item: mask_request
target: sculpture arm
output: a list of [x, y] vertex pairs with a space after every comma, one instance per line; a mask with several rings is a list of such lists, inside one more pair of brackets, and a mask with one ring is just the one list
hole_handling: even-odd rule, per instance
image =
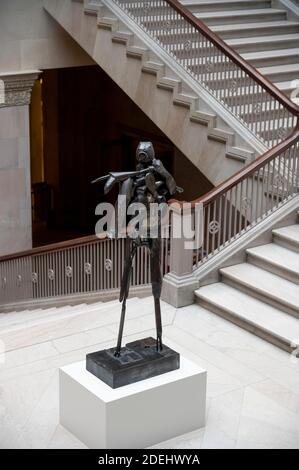
[[165, 179], [165, 182], [171, 196], [172, 195], [177, 191], [177, 186], [175, 180], [172, 175], [168, 172], [161, 161], [157, 159], [153, 159], [153, 165], [155, 169], [155, 172], [161, 176]]

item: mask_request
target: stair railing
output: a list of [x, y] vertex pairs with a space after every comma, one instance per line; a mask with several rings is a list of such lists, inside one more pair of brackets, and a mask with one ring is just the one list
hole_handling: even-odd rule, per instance
[[284, 140], [289, 133], [293, 130], [298, 118], [298, 106], [288, 98], [272, 83], [245, 60], [216, 34], [177, 0], [155, 0], [147, 1], [125, 0], [111, 0], [119, 7], [148, 35], [182, 67], [189, 74], [233, 115], [257, 138], [265, 145], [270, 148]]
[[299, 126], [298, 124], [292, 134], [284, 141], [244, 167], [237, 173], [222, 183], [205, 195], [193, 201], [192, 204], [203, 203], [204, 244], [196, 253], [195, 262], [195, 268], [200, 266], [214, 255], [269, 216], [287, 202], [298, 194], [299, 182]]
[[177, 0], [159, 0], [143, 1], [113, 0], [131, 19], [182, 67], [206, 90], [262, 142], [270, 149], [266, 153], [247, 165], [207, 194], [192, 202], [203, 203], [204, 244], [195, 254], [193, 269], [199, 267], [216, 253], [272, 213], [291, 198], [298, 194], [299, 180], [299, 158], [298, 151], [299, 129], [298, 125], [299, 107], [294, 103], [254, 67], [245, 60], [216, 34]]

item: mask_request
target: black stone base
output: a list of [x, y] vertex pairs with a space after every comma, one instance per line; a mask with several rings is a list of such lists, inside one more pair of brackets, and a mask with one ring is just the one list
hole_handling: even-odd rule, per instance
[[115, 348], [99, 351], [92, 353], [86, 355], [86, 369], [98, 378], [113, 388], [117, 388], [126, 385], [130, 384], [180, 368], [180, 354], [164, 345], [162, 351], [157, 351], [156, 346], [156, 342], [153, 338], [149, 337], [144, 339], [129, 343], [121, 349], [121, 353], [120, 357], [114, 357]]

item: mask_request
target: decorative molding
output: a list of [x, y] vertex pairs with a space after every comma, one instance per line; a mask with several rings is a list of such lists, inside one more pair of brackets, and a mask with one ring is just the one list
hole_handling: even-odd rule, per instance
[[181, 276], [177, 276], [176, 274], [170, 272], [165, 275], [163, 279], [162, 293], [161, 296], [162, 300], [168, 303], [177, 308], [183, 307], [194, 303], [194, 292], [199, 286], [199, 282], [192, 273]]
[[110, 259], [106, 259], [104, 264], [105, 266], [105, 270], [107, 271], [111, 271], [113, 266], [112, 260]]
[[85, 262], [84, 265], [84, 271], [86, 275], [91, 275], [92, 273], [92, 267], [91, 263], [87, 262]]
[[80, 0], [71, 0], [83, 3], [84, 3], [84, 12], [87, 14], [93, 15], [97, 15], [97, 13], [99, 9], [102, 5], [101, 0], [83, 0], [83, 2]]
[[36, 80], [42, 72], [38, 70], [34, 70], [32, 71], [25, 71], [5, 73], [0, 73], [0, 83], [2, 83], [2, 91], [0, 103], [0, 108], [27, 105], [29, 105], [31, 101], [31, 95], [32, 89]]

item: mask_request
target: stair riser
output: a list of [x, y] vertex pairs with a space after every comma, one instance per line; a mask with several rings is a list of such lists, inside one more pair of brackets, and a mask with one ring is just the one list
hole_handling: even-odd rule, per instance
[[[298, 40], [280, 41], [275, 41], [270, 43], [252, 44], [244, 44], [230, 47], [236, 50], [241, 54], [259, 51], [259, 52], [263, 51], [284, 50], [290, 48], [294, 48], [299, 47], [299, 38]], [[185, 58], [194, 57], [200, 55], [195, 51], [200, 50], [201, 54], [202, 53], [208, 52], [208, 48], [205, 43], [200, 44], [196, 45], [197, 49], [192, 49], [192, 51], [186, 51], [184, 48], [186, 41], [176, 41], [174, 47], [170, 50], [177, 50], [177, 56], [181, 58]], [[279, 57], [279, 61], [283, 58]], [[276, 64], [274, 60], [274, 65]]]
[[[218, 59], [216, 66], [213, 66], [213, 58], [209, 59], [203, 58], [194, 52], [193, 52], [188, 55], [179, 51], [175, 51], [175, 55], [179, 60], [188, 59], [188, 63], [184, 65], [189, 68], [190, 71], [198, 76], [201, 74], [205, 77], [206, 72], [212, 72], [212, 68], [214, 67], [216, 71], [221, 65], [221, 73], [229, 73], [232, 67], [230, 63], [227, 63], [223, 60]], [[299, 55], [295, 55], [291, 56], [278, 58], [269, 58], [250, 60], [249, 62], [257, 68], [295, 64], [299, 63]], [[273, 78], [277, 77], [277, 81], [287, 81], [289, 77], [298, 75], [298, 71], [290, 72], [285, 72], [281, 71], [274, 73], [276, 74], [270, 73], [275, 77]], [[287, 77], [281, 79], [278, 77]], [[219, 80], [216, 82], [219, 83]]]
[[[225, 11], [231, 11], [238, 10], [243, 11], [247, 9], [250, 15], [250, 10], [264, 9], [271, 8], [271, 1], [269, 0], [260, 1], [248, 0], [241, 0], [237, 2], [229, 2], [231, 1], [223, 2], [200, 2], [193, 4], [189, 4], [185, 5], [189, 11], [196, 14], [212, 12]], [[165, 13], [166, 11], [164, 7], [152, 6], [149, 1], [147, 6], [143, 8], [130, 6], [129, 11], [130, 13], [139, 18], [143, 18], [144, 19], [148, 16], [156, 17], [162, 13]]]
[[[268, 142], [272, 141], [273, 137], [279, 137], [278, 133], [276, 131], [273, 135], [272, 131], [263, 131], [259, 132], [260, 137], [266, 142]], [[294, 127], [288, 127], [287, 132], [290, 133], [292, 132], [293, 128]], [[281, 195], [277, 194], [274, 196], [277, 197], [281, 200]], [[270, 149], [273, 145], [272, 143], [270, 144], [269, 142], [269, 147]], [[265, 193], [266, 195], [266, 190]]]
[[286, 26], [272, 26], [267, 28], [263, 27], [249, 29], [243, 30], [230, 31], [220, 32], [220, 36], [224, 39], [234, 39], [238, 38], [251, 37], [263, 35], [263, 36], [268, 35], [277, 35], [281, 34], [282, 35], [295, 33], [299, 33], [299, 26], [295, 25], [288, 25]]
[[286, 56], [279, 55], [279, 51], [277, 57], [273, 58], [258, 58], [253, 60], [249, 60], [250, 63], [254, 66], [258, 68], [259, 67], [265, 67], [270, 66], [281, 65], [294, 64], [299, 62], [299, 54]]
[[17, 328], [21, 327], [25, 324], [28, 329], [33, 325], [38, 324], [42, 324], [46, 322], [48, 326], [55, 323], [55, 321], [63, 320], [67, 320], [67, 319], [76, 321], [77, 317], [82, 317], [82, 318], [86, 315], [91, 315], [100, 316], [102, 312], [108, 311], [112, 308], [114, 308], [119, 305], [118, 301], [114, 300], [105, 304], [104, 302], [100, 305], [95, 305], [91, 304], [89, 306], [78, 308], [70, 306], [66, 309], [63, 307], [55, 309], [56, 310], [51, 313], [43, 315], [41, 314], [22, 319], [22, 321], [9, 321], [9, 312], [8, 315], [8, 322], [3, 324], [1, 322], [0, 325], [2, 334], [6, 329]]
[[[222, 93], [220, 97], [225, 99], [226, 104], [235, 103], [236, 97], [242, 95], [242, 103], [244, 104], [249, 103], [247, 104], [252, 104], [252, 94], [245, 94], [244, 91], [240, 91], [237, 84], [236, 90], [231, 98], [227, 96], [227, 91], [225, 88], [226, 82], [227, 84], [227, 79], [220, 79], [207, 81], [205, 78], [205, 73], [202, 73], [202, 78], [199, 78], [199, 80], [205, 81], [206, 85], [211, 87], [212, 90], [216, 88]], [[273, 83], [277, 83], [280, 81], [288, 81], [288, 74], [286, 74], [282, 80], [277, 80]], [[256, 120], [260, 120], [259, 114], [260, 113], [256, 113]], [[255, 92], [256, 102], [259, 103], [258, 96]], [[285, 94], [289, 96], [291, 94], [292, 90], [290, 90]], [[195, 71], [196, 67], [190, 68], [190, 71]], [[250, 120], [255, 119], [252, 115]], [[275, 112], [278, 116], [279, 111]], [[211, 79], [213, 77], [211, 71]], [[237, 79], [237, 75], [236, 76]]]
[[[213, 17], [197, 18], [202, 21], [207, 25], [210, 26], [238, 24], [242, 23], [243, 24], [263, 22], [276, 21], [283, 21], [287, 19], [285, 12], [271, 13], [271, 9], [268, 14], [250, 14], [250, 12], [246, 15], [237, 15], [225, 17], [221, 16], [215, 18]], [[147, 20], [147, 15], [144, 19], [143, 23], [146, 28], [151, 31], [157, 31], [163, 28], [166, 33], [168, 29], [184, 28], [185, 23], [185, 19], [177, 19], [173, 20], [165, 18], [165, 20], [160, 18], [159, 16]]]
[[247, 256], [247, 261], [255, 265], [256, 266], [266, 270], [272, 273], [282, 277], [294, 283], [299, 284], [299, 274], [294, 273], [280, 266], [277, 266], [273, 264], [267, 260], [261, 259], [258, 257], [248, 253]]
[[257, 44], [245, 44], [233, 46], [232, 47], [240, 53], [254, 52], [258, 50], [259, 51], [278, 50], [282, 50], [290, 48], [294, 48], [299, 47], [299, 39], [293, 40], [287, 40], [279, 41], [279, 38], [277, 41], [269, 42], [265, 42]]
[[249, 9], [247, 16], [241, 15], [237, 15], [227, 17], [211, 18], [205, 18], [201, 20], [209, 26], [223, 25], [228, 24], [238, 24], [242, 23], [243, 24], [263, 22], [274, 21], [283, 21], [287, 19], [287, 16], [285, 12], [271, 13], [271, 10], [265, 14], [251, 14]]
[[232, 279], [226, 275], [222, 275], [222, 279], [224, 283], [232, 287], [237, 289], [242, 292], [249, 295], [282, 311], [299, 319], [299, 309], [295, 309], [289, 306], [282, 302], [278, 299], [273, 298], [266, 294], [258, 291], [252, 287], [244, 284], [238, 280]]
[[[235, 97], [238, 96], [242, 96], [242, 102], [244, 105], [247, 104], [252, 106], [252, 94], [248, 94], [248, 91], [246, 91], [246, 95], [244, 90], [245, 89], [241, 90], [237, 88], [235, 93], [230, 99], [227, 95], [227, 90], [224, 89], [226, 88], [222, 88], [220, 98], [225, 100], [226, 105], [231, 105], [235, 104]], [[258, 103], [265, 99], [263, 95], [260, 93], [254, 93], [255, 99], [256, 97], [256, 102]], [[213, 82], [211, 80], [210, 84], [215, 84], [215, 85], [221, 81]], [[289, 92], [285, 92], [285, 94], [290, 95], [291, 94], [291, 90], [287, 91]], [[257, 117], [257, 119], [259, 119], [259, 115], [260, 114], [256, 113]], [[222, 81], [224, 85], [224, 81], [222, 80]]]
[[271, 1], [249, 1], [244, 0], [244, 1], [241, 0], [237, 2], [229, 2], [231, 1], [223, 2], [210, 2], [206, 4], [200, 4], [200, 3], [193, 5], [186, 5], [191, 12], [196, 13], [213, 11], [223, 11], [251, 9], [265, 9], [271, 7]]
[[275, 243], [283, 247], [293, 251], [297, 253], [299, 253], [299, 244], [295, 242], [290, 242], [292, 241], [287, 240], [276, 235], [275, 235], [273, 240], [274, 240]]
[[[295, 34], [299, 32], [299, 25], [288, 25], [282, 26], [280, 25], [276, 26], [272, 26], [266, 28], [262, 26], [260, 27], [251, 28], [244, 30], [241, 29], [216, 32], [221, 37], [224, 39], [234, 39], [250, 37], [261, 36], [277, 36], [277, 41], [279, 41], [279, 35]], [[157, 35], [157, 39], [162, 40], [163, 44], [172, 44], [178, 42], [179, 32], [177, 33], [174, 31], [169, 31], [169, 34]], [[198, 33], [190, 33], [186, 39], [193, 41], [198, 41], [199, 37]], [[181, 32], [183, 35], [183, 28]]]
[[265, 76], [271, 81], [275, 83], [276, 82], [280, 82], [293, 80], [298, 79], [298, 70], [294, 71], [284, 72], [266, 73], [265, 72]]
[[249, 322], [243, 320], [238, 317], [230, 312], [205, 300], [196, 297], [196, 302], [201, 306], [229, 321], [242, 328], [248, 331], [278, 347], [290, 353], [294, 350], [290, 345], [288, 341], [279, 338], [254, 325]]
[[[240, 115], [242, 118], [246, 118], [246, 116], [250, 115], [250, 121], [255, 122], [260, 122], [262, 113], [262, 118], [265, 112], [267, 112], [269, 119], [271, 113], [271, 119], [276, 119], [275, 128], [278, 126], [283, 126], [283, 127], [287, 133], [287, 129], [293, 129], [293, 121], [291, 117], [287, 119], [281, 117], [282, 113], [280, 109], [273, 111], [269, 109], [270, 105], [266, 106], [263, 102], [264, 106], [257, 107], [251, 104], [248, 106], [243, 106]], [[258, 105], [260, 101], [256, 100], [256, 104]], [[264, 102], [265, 101], [265, 97], [263, 97]]]

